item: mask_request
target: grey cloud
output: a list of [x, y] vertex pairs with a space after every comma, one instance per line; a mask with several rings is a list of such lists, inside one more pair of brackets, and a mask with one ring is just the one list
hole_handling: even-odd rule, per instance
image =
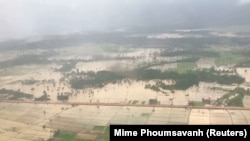
[[1, 33], [0, 38], [20, 37], [24, 37], [36, 35], [56, 34], [68, 32], [96, 30], [112, 30], [122, 28], [141, 31], [161, 31], [169, 28], [200, 27], [220, 25], [224, 25], [225, 23], [238, 24], [237, 21], [241, 21], [245, 24], [249, 24], [250, 22], [244, 17], [246, 12], [250, 12], [247, 8], [238, 7], [239, 0], [181, 0], [24, 0], [20, 1], [8, 0], [0, 0], [0, 31]]

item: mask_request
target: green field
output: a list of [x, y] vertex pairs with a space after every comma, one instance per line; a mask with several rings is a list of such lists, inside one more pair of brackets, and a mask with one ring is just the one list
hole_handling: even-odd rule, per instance
[[106, 127], [103, 133], [98, 136], [95, 140], [96, 141], [109, 141], [110, 139], [110, 131], [109, 127]]
[[231, 52], [221, 52], [220, 57], [217, 57], [215, 60], [215, 64], [218, 66], [228, 65], [232, 65], [237, 64], [242, 61], [242, 58], [236, 54], [235, 54]]
[[109, 141], [109, 133], [110, 135], [109, 127], [101, 126], [95, 126], [93, 129], [93, 130], [104, 131], [100, 134], [99, 134], [95, 140], [91, 140], [77, 139], [75, 138], [77, 134], [78, 133], [66, 131], [61, 131], [56, 134], [53, 138], [54, 139], [48, 140], [51, 141]]
[[103, 131], [105, 128], [105, 126], [96, 126], [92, 129], [94, 130]]
[[235, 93], [229, 93], [224, 95], [223, 96], [215, 102], [218, 104], [216, 105], [220, 105], [223, 104], [223, 101], [226, 105], [231, 106], [243, 107], [243, 102], [244, 94], [239, 94], [235, 96]]
[[203, 102], [199, 101], [194, 101], [194, 106], [204, 106]]
[[178, 63], [177, 66], [177, 72], [182, 73], [186, 73], [188, 71], [192, 70], [196, 68], [196, 63], [194, 62], [185, 62], [183, 63]]
[[55, 136], [52, 140], [53, 141], [82, 141], [84, 140], [79, 140], [75, 139], [76, 133], [72, 132], [65, 131], [61, 131], [56, 135]]

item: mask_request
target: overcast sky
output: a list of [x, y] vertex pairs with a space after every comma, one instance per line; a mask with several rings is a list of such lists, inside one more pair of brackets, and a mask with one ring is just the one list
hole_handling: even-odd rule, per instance
[[233, 22], [232, 24], [249, 24], [249, 10], [250, 0], [0, 0], [0, 40], [11, 38], [19, 38], [39, 35], [56, 34], [81, 31], [125, 29], [134, 30], [138, 29], [142, 30], [147, 29], [155, 30], [171, 28], [186, 27], [201, 27], [218, 25]]

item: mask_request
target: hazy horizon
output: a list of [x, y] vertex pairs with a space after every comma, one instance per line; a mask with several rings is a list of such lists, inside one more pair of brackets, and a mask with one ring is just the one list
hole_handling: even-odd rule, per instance
[[1, 18], [0, 25], [0, 40], [16, 38], [23, 38], [31, 36], [38, 36], [76, 32], [91, 31], [112, 31], [117, 30], [140, 31], [164, 31], [169, 29], [186, 28], [203, 28], [220, 26], [241, 25], [246, 25], [250, 24], [250, 19], [248, 18], [248, 13], [250, 13], [250, 0], [208, 0], [204, 1], [194, 0], [121, 0], [114, 0], [74, 0], [70, 1], [64, 0], [42, 0], [44, 1], [30, 0], [20, 1], [0, 0], [0, 14]]

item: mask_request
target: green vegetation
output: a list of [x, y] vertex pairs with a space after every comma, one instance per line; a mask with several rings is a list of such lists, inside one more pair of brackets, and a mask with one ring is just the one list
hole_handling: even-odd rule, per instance
[[195, 67], [196, 69], [196, 63], [194, 62], [185, 62], [181, 63], [178, 63], [177, 66], [177, 72], [182, 73], [186, 73], [186, 72], [194, 69]]
[[106, 127], [107, 126], [94, 126], [93, 130], [103, 131]]
[[224, 105], [222, 104], [229, 106], [236, 106], [243, 107], [243, 101], [244, 95], [248, 95], [250, 92], [249, 90], [244, 90], [246, 89], [238, 87], [236, 88], [231, 92], [227, 93], [229, 94], [224, 95], [220, 98], [217, 100], [215, 104], [218, 105]]
[[98, 135], [96, 139], [92, 140], [78, 139], [76, 139], [76, 137], [77, 133], [68, 131], [61, 131], [59, 130], [55, 132], [53, 138], [48, 140], [49, 141], [109, 141], [110, 139], [110, 131], [109, 127], [101, 126], [96, 126], [95, 125], [94, 130], [103, 131], [103, 132]]
[[188, 105], [195, 106], [204, 106], [203, 102], [199, 101], [192, 101], [188, 103], [190, 104]]
[[59, 69], [58, 70], [58, 71], [65, 72], [70, 71], [74, 68], [75, 68], [76, 65], [78, 61], [74, 60], [70, 60], [69, 62], [64, 63], [62, 67]]
[[108, 83], [115, 83], [121, 80], [125, 77], [117, 73], [108, 71], [100, 71], [98, 72], [94, 72], [82, 73], [82, 75], [87, 75], [88, 77], [88, 79], [83, 79], [82, 77], [76, 78], [71, 79], [70, 82], [71, 86], [76, 89], [80, 89], [90, 87], [102, 87]]
[[130, 103], [133, 101], [129, 100], [128, 104], [132, 104]]
[[177, 56], [187, 56], [187, 55], [195, 57], [218, 57], [221, 55], [218, 53], [213, 51], [209, 51], [197, 49], [191, 49], [189, 50], [183, 50], [168, 52], [170, 51], [165, 51], [161, 53], [161, 56], [167, 56], [171, 57], [172, 55], [172, 57]]
[[38, 83], [36, 82], [40, 82], [37, 80], [32, 79], [28, 80], [25, 80], [21, 81], [22, 84], [27, 85], [32, 85]]
[[138, 104], [140, 102], [137, 100], [135, 100], [131, 103], [134, 104]]
[[157, 92], [161, 91], [159, 87], [155, 85], [147, 84], [145, 87], [145, 89], [150, 89]]
[[245, 80], [245, 79], [238, 75], [219, 74], [215, 72], [212, 71], [214, 70], [208, 69], [210, 70], [205, 70], [197, 72], [197, 77], [198, 77], [200, 81], [209, 82], [216, 82], [220, 84], [230, 85], [233, 84], [240, 84], [244, 82]]
[[34, 99], [36, 101], [46, 101], [50, 100], [49, 96], [47, 95], [46, 91], [44, 91], [42, 96], [39, 97]]
[[16, 58], [9, 60], [5, 60], [7, 61], [0, 62], [0, 68], [9, 68], [17, 66], [25, 65], [38, 64], [45, 64], [49, 63], [49, 59], [48, 61], [43, 55], [22, 55], [24, 56], [20, 56]]
[[10, 90], [3, 88], [4, 89], [0, 89], [0, 94], [8, 94], [9, 95], [8, 98], [10, 100], [18, 100], [22, 98], [33, 99], [33, 95], [31, 94], [24, 93], [19, 91]]
[[240, 56], [235, 53], [230, 52], [226, 51], [228, 52], [221, 52], [221, 54], [219, 58], [218, 56], [215, 60], [215, 62], [217, 66], [230, 65], [235, 65], [241, 62], [242, 60], [241, 56]]
[[68, 131], [62, 131], [58, 130], [57, 133], [56, 131], [52, 139], [47, 140], [50, 141], [109, 141], [109, 134], [110, 130], [109, 132], [109, 127], [100, 126], [96, 126], [95, 125], [94, 130], [98, 130], [98, 131], [102, 130], [103, 132], [98, 135], [96, 139], [92, 140], [80, 139], [76, 139], [76, 137], [77, 133]]
[[196, 62], [201, 58], [196, 56], [190, 56], [192, 57], [185, 58], [181, 60], [175, 61], [178, 63], [188, 63], [186, 62], [195, 63]]
[[250, 67], [250, 60], [246, 60], [241, 62], [240, 61], [237, 65], [236, 63], [236, 67]]
[[149, 104], [153, 105], [158, 104], [158, 103], [157, 99], [149, 99]]
[[236, 96], [228, 101], [227, 100], [227, 105], [230, 106], [238, 106], [242, 107], [243, 105], [243, 101], [244, 95], [240, 94]]
[[250, 59], [249, 53], [250, 55], [250, 49], [248, 47], [246, 48], [235, 51], [236, 54], [245, 58], [246, 59]]
[[225, 91], [226, 92], [230, 92], [232, 90], [228, 89], [227, 89], [219, 87], [212, 87], [211, 89], [215, 91], [216, 90]]
[[[145, 88], [149, 88], [156, 91], [160, 91], [159, 87], [163, 89], [167, 89], [171, 90], [175, 89], [184, 90], [194, 85], [198, 85], [199, 81], [210, 82], [216, 82], [216, 83], [228, 85], [233, 84], [240, 84], [244, 82], [244, 78], [241, 77], [237, 75], [228, 75], [226, 74], [222, 75], [213, 73], [212, 69], [207, 70], [197, 71], [188, 71], [185, 73], [180, 73], [173, 71], [169, 71], [161, 72], [160, 70], [146, 69], [137, 69], [132, 71], [124, 72], [120, 72], [120, 73], [108, 71], [90, 72], [81, 74], [77, 77], [73, 77], [70, 81], [71, 86], [76, 89], [80, 89], [90, 87], [102, 87], [109, 83], [115, 83], [120, 81], [125, 78], [128, 78], [136, 80], [152, 80], [156, 79], [161, 80], [168, 80], [170, 79], [175, 81], [175, 84], [169, 86], [162, 83], [157, 84], [156, 86], [152, 85], [146, 85]], [[83, 79], [83, 76], [88, 77]]]
[[55, 135], [53, 139], [50, 140], [53, 141], [80, 141], [82, 140], [77, 140], [75, 139], [76, 133], [67, 131], [61, 131], [56, 135]]
[[229, 93], [227, 94], [226, 94], [219, 99], [217, 100], [215, 104], [218, 105], [222, 105], [233, 106], [237, 106], [242, 107], [243, 105], [243, 99], [244, 95], [241, 94]]
[[69, 97], [68, 95], [62, 95], [64, 94], [59, 95], [58, 93], [57, 98], [57, 100], [66, 101], [70, 98]]
[[103, 133], [102, 133], [94, 140], [97, 141], [109, 141], [110, 139], [110, 128], [108, 127], [106, 127]]
[[241, 77], [237, 75], [221, 75], [213, 74], [210, 70], [196, 71], [190, 71], [186, 73], [181, 74], [176, 72], [169, 72], [169, 71], [161, 73], [162, 72], [157, 72], [157, 70], [153, 71], [154, 70], [151, 70], [145, 74], [141, 73], [145, 78], [147, 77], [153, 79], [150, 75], [152, 73], [156, 80], [157, 79], [171, 79], [175, 81], [176, 83], [173, 85], [165, 85], [165, 84], [160, 82], [155, 86], [151, 86], [151, 89], [158, 91], [159, 90], [158, 88], [173, 90], [174, 89], [178, 89], [183, 90], [189, 88], [189, 87], [194, 85], [198, 85], [199, 81], [210, 82], [216, 82], [220, 84], [225, 84], [227, 85], [237, 83], [235, 84], [240, 84], [244, 82], [244, 78]]

